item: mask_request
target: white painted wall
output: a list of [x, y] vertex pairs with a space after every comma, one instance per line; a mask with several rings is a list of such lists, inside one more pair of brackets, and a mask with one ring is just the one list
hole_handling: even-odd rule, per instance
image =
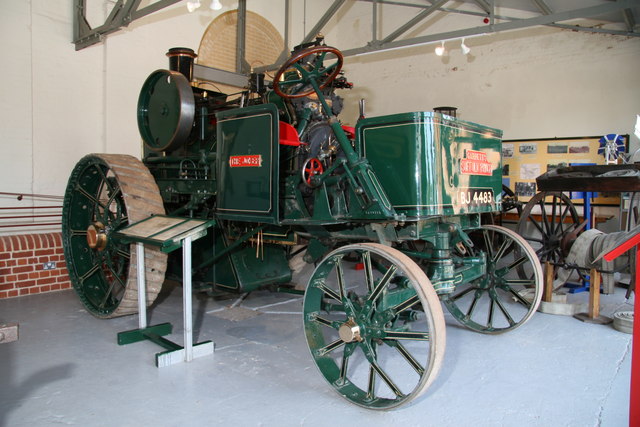
[[[4, 52], [0, 74], [3, 87], [0, 97], [0, 191], [62, 195], [71, 169], [78, 159], [91, 152], [125, 153], [140, 156], [141, 146], [136, 123], [137, 95], [144, 80], [155, 69], [167, 67], [166, 49], [180, 45], [196, 49], [207, 26], [220, 13], [235, 7], [235, 1], [221, 0], [226, 8], [216, 13], [205, 7], [189, 15], [183, 2], [134, 22], [126, 29], [108, 36], [104, 42], [76, 52], [72, 41], [72, 0], [0, 0], [0, 50]], [[640, 39], [562, 31], [544, 27], [466, 40], [473, 52], [463, 57], [457, 43], [449, 42], [450, 55], [440, 58], [433, 53], [433, 45], [347, 58], [345, 68], [356, 89], [341, 93], [347, 99], [343, 120], [352, 123], [357, 116], [357, 99], [365, 97], [369, 116], [416, 110], [429, 110], [438, 105], [458, 106], [460, 118], [503, 129], [507, 138], [539, 138], [596, 135], [613, 132], [632, 133], [636, 115], [640, 110]], [[342, 49], [360, 46], [370, 38], [369, 3], [350, 4], [339, 15], [340, 23], [331, 22], [324, 31], [327, 43]], [[292, 1], [291, 43], [296, 45], [325, 11], [326, 0]], [[249, 0], [247, 8], [265, 17], [283, 32], [283, 0]], [[383, 21], [383, 32], [406, 20], [410, 13], [387, 7]], [[105, 0], [89, 0], [94, 17], [105, 16]], [[13, 199], [0, 196], [0, 205], [16, 205]], [[449, 22], [435, 22], [448, 29]], [[411, 34], [418, 35], [422, 27]]]

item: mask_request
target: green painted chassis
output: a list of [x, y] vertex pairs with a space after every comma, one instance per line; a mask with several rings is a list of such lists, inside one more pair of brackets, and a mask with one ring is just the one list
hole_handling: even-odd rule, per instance
[[[436, 290], [450, 291], [458, 283], [466, 283], [486, 274], [484, 255], [470, 256], [454, 264], [451, 260], [455, 248], [470, 242], [468, 231], [480, 228], [480, 213], [500, 211], [500, 131], [433, 113], [407, 113], [359, 120], [354, 140], [349, 140], [335, 117], [328, 120], [346, 155], [337, 158], [323, 173], [310, 178], [313, 189], [311, 210], [302, 198], [303, 181], [296, 158], [296, 148], [279, 144], [278, 107], [270, 103], [219, 112], [216, 118], [217, 142], [199, 141], [171, 157], [147, 156], [144, 161], [155, 178], [170, 215], [193, 215], [215, 219], [219, 222], [211, 237], [196, 243], [202, 247], [195, 251], [196, 281], [206, 285], [237, 291], [247, 291], [271, 284], [288, 282], [291, 278], [287, 260], [291, 245], [299, 237], [309, 242], [305, 259], [316, 263], [331, 249], [346, 243], [373, 241], [395, 246], [418, 260], [431, 261], [428, 274]], [[474, 162], [488, 169], [479, 174], [463, 173], [461, 163], [471, 156], [481, 157]], [[258, 167], [234, 167], [229, 160], [234, 156], [260, 159]], [[169, 274], [180, 277], [180, 262], [170, 262]], [[254, 242], [262, 235], [261, 257], [247, 242]], [[264, 232], [287, 237], [264, 238]], [[421, 249], [417, 251], [411, 242], [419, 242]]]

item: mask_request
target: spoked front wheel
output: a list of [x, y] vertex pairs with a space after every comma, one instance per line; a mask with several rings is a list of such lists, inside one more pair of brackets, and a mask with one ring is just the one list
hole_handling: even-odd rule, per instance
[[445, 348], [445, 324], [440, 302], [426, 275], [410, 258], [393, 248], [373, 243], [347, 245], [333, 251], [318, 265], [311, 278], [304, 299], [304, 323], [306, 338], [313, 358], [322, 375], [339, 394], [355, 404], [372, 409], [389, 409], [407, 402], [421, 395], [436, 377], [441, 365]]
[[467, 328], [483, 333], [496, 334], [513, 330], [528, 321], [538, 307], [542, 296], [543, 284], [543, 276], [541, 267], [535, 252], [523, 238], [513, 231], [500, 226], [486, 225], [468, 234], [474, 245], [466, 249], [476, 256], [483, 254], [486, 258], [486, 272], [484, 276], [466, 283], [459, 284], [451, 295], [445, 295], [442, 299], [445, 305], [454, 317]]

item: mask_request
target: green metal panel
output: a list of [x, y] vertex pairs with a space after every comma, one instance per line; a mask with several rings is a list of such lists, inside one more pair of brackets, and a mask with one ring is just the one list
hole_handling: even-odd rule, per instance
[[359, 121], [356, 130], [360, 150], [369, 161], [396, 210], [410, 217], [421, 217], [495, 211], [500, 209], [501, 187], [501, 131], [439, 114], [426, 112], [414, 112], [363, 119]]
[[223, 219], [274, 223], [278, 222], [278, 158], [279, 154], [278, 135], [278, 112], [275, 104], [264, 104], [220, 112], [216, 114], [218, 122], [218, 150], [217, 154], [218, 196], [216, 214]]

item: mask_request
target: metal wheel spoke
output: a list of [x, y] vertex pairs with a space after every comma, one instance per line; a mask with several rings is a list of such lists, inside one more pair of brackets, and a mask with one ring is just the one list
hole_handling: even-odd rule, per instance
[[81, 276], [78, 277], [80, 283], [83, 284], [90, 277], [97, 272], [100, 271], [100, 265], [98, 264], [94, 264], [91, 269], [86, 272]]
[[514, 288], [509, 287], [509, 291], [519, 302], [528, 307], [532, 306], [531, 305], [531, 303], [525, 299], [517, 292], [513, 289]]
[[376, 301], [381, 294], [383, 289], [387, 286], [389, 282], [394, 275], [398, 268], [394, 265], [391, 265], [386, 272], [369, 296], [368, 301]]
[[344, 279], [344, 275], [341, 260], [341, 258], [336, 257], [335, 261], [336, 263], [336, 268], [337, 278], [339, 290], [339, 294], [341, 301], [345, 299], [346, 295], [345, 290]]
[[504, 240], [500, 246], [499, 250], [496, 253], [492, 260], [494, 263], [501, 259], [505, 255], [506, 251], [510, 248], [513, 242], [512, 240], [508, 239], [504, 239]]
[[516, 325], [516, 323], [506, 309], [498, 297], [496, 295], [495, 301], [498, 307], [503, 314], [507, 320], [510, 326], [512, 326]]
[[374, 283], [372, 265], [370, 254], [369, 252], [363, 252], [363, 260], [366, 282], [368, 291], [371, 293], [374, 287]]
[[507, 269], [510, 271], [524, 264], [524, 263], [530, 261], [524, 256], [522, 256], [517, 259], [515, 259], [512, 263], [508, 265]]
[[333, 299], [339, 302], [342, 302], [342, 299], [339, 294], [338, 294], [334, 291], [332, 289], [328, 288], [322, 284], [318, 284], [318, 288], [323, 291], [324, 294]]
[[529, 216], [528, 218], [538, 230], [542, 235], [542, 236], [546, 236], [546, 234], [542, 226], [533, 216]]
[[489, 306], [487, 322], [487, 326], [488, 328], [492, 328], [493, 323], [493, 319], [495, 302], [492, 296], [490, 294], [490, 302]]
[[405, 396], [396, 385], [386, 373], [382, 369], [375, 361], [371, 366], [380, 377], [389, 387], [397, 397]]
[[346, 343], [340, 339], [334, 341], [326, 346], [318, 350], [318, 354], [322, 356], [327, 354], [344, 345]]
[[313, 317], [313, 321], [326, 326], [333, 329], [339, 329], [339, 322], [333, 322], [320, 316], [316, 315]]
[[459, 299], [469, 293], [477, 289], [476, 287], [470, 286], [464, 290], [452, 296], [450, 299], [454, 300], [454, 301]]
[[424, 372], [424, 368], [420, 364], [410, 353], [402, 344], [398, 342], [394, 346], [399, 353], [403, 356], [414, 370], [421, 376]]
[[367, 399], [371, 400], [374, 399], [375, 395], [375, 383], [376, 385], [375, 376], [376, 372], [374, 366], [370, 365], [368, 378], [367, 391]]
[[78, 230], [70, 229], [69, 232], [68, 232], [71, 237], [85, 237], [86, 239], [87, 231], [88, 230]]
[[410, 308], [416, 304], [420, 303], [420, 298], [416, 295], [414, 295], [403, 302], [391, 308], [392, 311], [397, 314], [401, 312]]
[[478, 290], [475, 294], [466, 314], [466, 318], [470, 318], [475, 308], [477, 303], [483, 294]]
[[106, 210], [106, 207], [93, 195], [89, 193], [85, 190], [79, 185], [76, 188], [76, 190], [94, 204], [100, 207], [104, 210]]
[[430, 336], [429, 332], [400, 331], [389, 331], [385, 330], [384, 333], [385, 334], [384, 339], [397, 340], [417, 340], [428, 341]]
[[535, 281], [532, 277], [532, 279], [504, 279], [502, 283], [505, 285], [510, 286], [530, 286], [535, 285]]
[[482, 234], [485, 246], [484, 247], [490, 259], [493, 259], [493, 245], [489, 236], [489, 232], [487, 230], [483, 230]]

